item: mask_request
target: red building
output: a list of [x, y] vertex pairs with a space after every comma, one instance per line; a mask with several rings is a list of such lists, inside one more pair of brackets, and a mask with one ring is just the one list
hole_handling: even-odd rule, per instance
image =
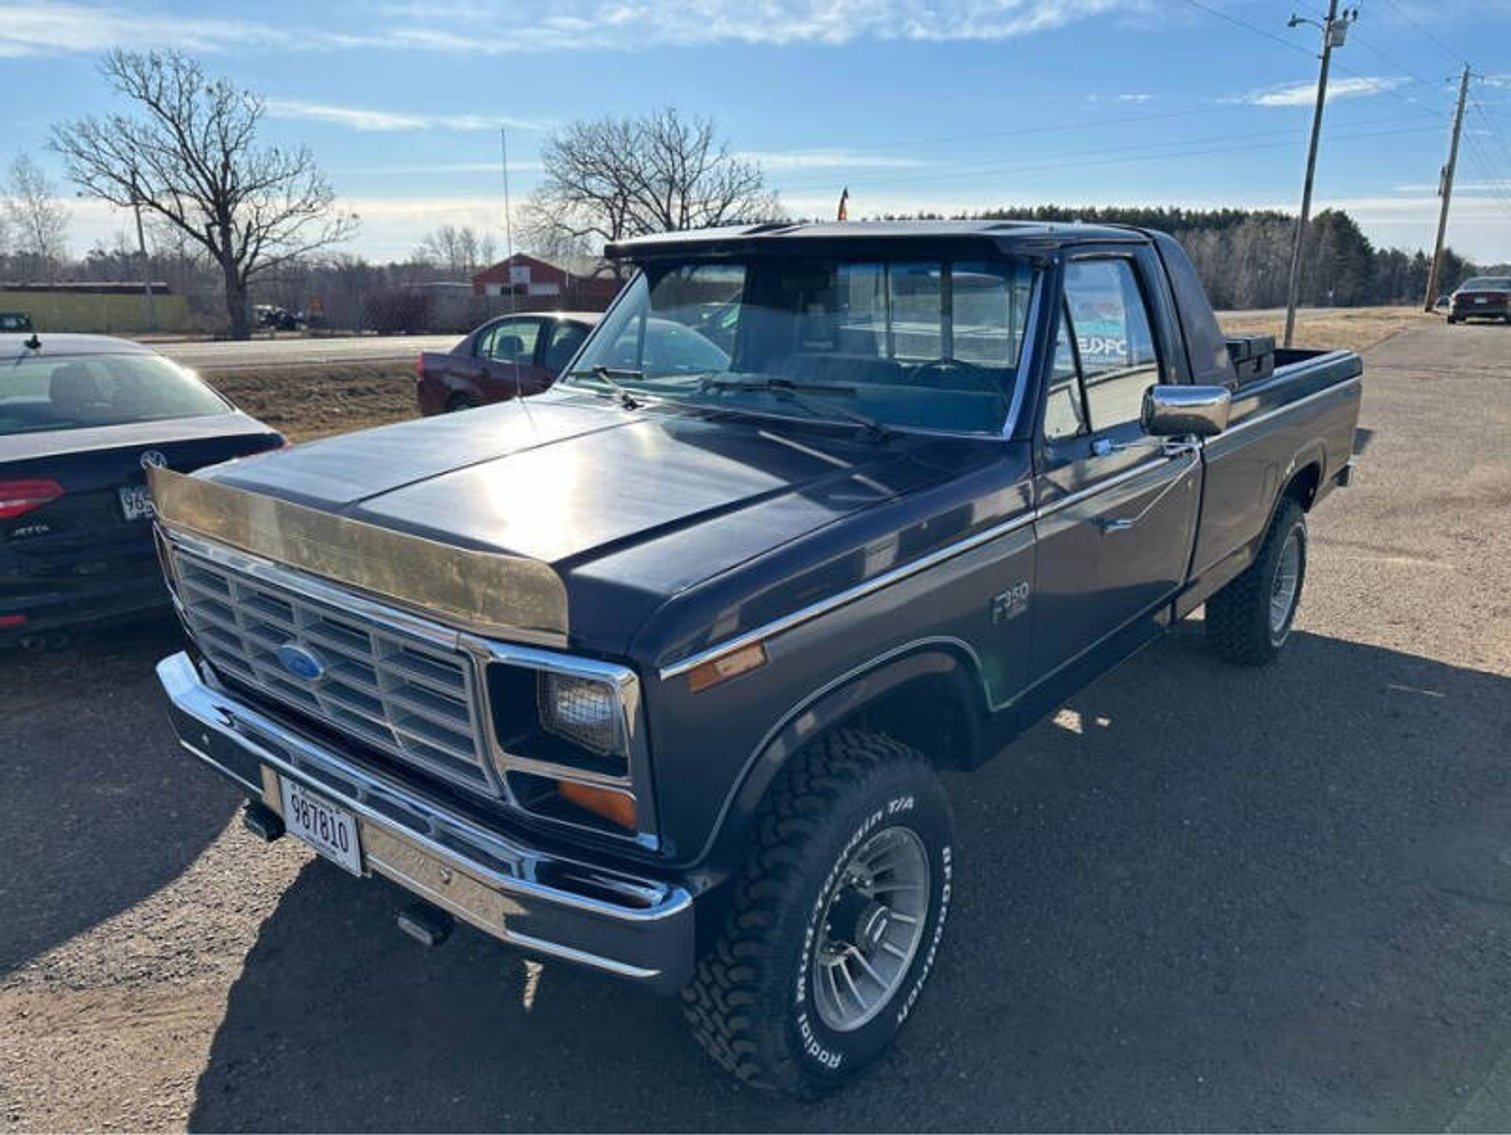
[[518, 253], [472, 276], [471, 280], [474, 296], [513, 296], [520, 300], [520, 309], [551, 308], [567, 308], [583, 310], [602, 310], [619, 290], [620, 282], [605, 271], [601, 262], [587, 262], [570, 268], [556, 265], [524, 253]]

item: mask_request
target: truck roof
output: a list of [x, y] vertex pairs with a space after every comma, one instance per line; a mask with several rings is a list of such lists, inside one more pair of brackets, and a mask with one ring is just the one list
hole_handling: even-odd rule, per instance
[[1004, 251], [1097, 241], [1145, 243], [1149, 238], [1139, 230], [1114, 226], [1018, 220], [899, 221], [823, 222], [777, 222], [655, 234], [610, 243], [605, 250], [608, 258], [636, 260], [671, 255], [761, 250], [799, 254], [808, 249], [808, 242], [823, 243], [912, 240], [932, 241], [991, 240]]

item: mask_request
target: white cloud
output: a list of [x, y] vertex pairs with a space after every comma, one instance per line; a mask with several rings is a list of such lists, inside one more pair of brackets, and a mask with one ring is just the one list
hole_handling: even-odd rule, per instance
[[1115, 96], [1117, 101], [1128, 103], [1145, 103], [1150, 101], [1155, 97], [1151, 94], [1145, 93], [1123, 93]]
[[840, 44], [863, 39], [922, 41], [997, 41], [1057, 29], [1100, 15], [1142, 15], [1157, 10], [1153, 0], [861, 0], [851, 3], [822, 0], [528, 0], [508, 4], [425, 0], [373, 9], [355, 0], [340, 0], [318, 7], [323, 22], [306, 24], [189, 17], [113, 3], [86, 4], [62, 0], [16, 0], [0, 10], [0, 56], [92, 52], [116, 48], [175, 48], [204, 52], [273, 46], [285, 49], [377, 49], [493, 55], [739, 43], [769, 45], [796, 43]]
[[544, 129], [548, 124], [542, 122], [474, 114], [438, 115], [333, 105], [286, 98], [269, 98], [265, 104], [270, 117], [320, 121], [364, 132], [393, 132], [435, 130], [456, 131], [495, 131], [502, 127], [530, 130]]
[[732, 155], [744, 161], [756, 163], [766, 172], [814, 169], [899, 169], [925, 167], [933, 164], [922, 159], [842, 149], [805, 149], [785, 151], [741, 151]]
[[288, 35], [267, 24], [215, 18], [150, 13], [122, 6], [91, 5], [43, 0], [25, 0], [0, 7], [0, 57], [18, 57], [43, 54], [104, 51], [114, 48], [175, 48], [190, 51], [211, 51], [230, 44], [246, 46], [284, 43]]
[[[1314, 105], [1316, 95], [1315, 80], [1260, 89], [1232, 97], [1224, 101], [1264, 107], [1293, 107]], [[1396, 77], [1361, 77], [1333, 79], [1329, 82], [1327, 96], [1328, 102], [1343, 98], [1364, 97], [1387, 93], [1401, 87], [1407, 80]]]

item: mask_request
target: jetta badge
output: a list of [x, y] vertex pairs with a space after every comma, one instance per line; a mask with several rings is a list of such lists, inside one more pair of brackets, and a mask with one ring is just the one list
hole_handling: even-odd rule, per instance
[[156, 450], [149, 450], [142, 453], [140, 457], [140, 465], [143, 469], [154, 468], [166, 468], [168, 463], [164, 454]]
[[307, 683], [314, 683], [323, 678], [326, 672], [326, 665], [315, 652], [297, 642], [289, 641], [279, 646], [276, 651], [277, 660], [284, 670]]

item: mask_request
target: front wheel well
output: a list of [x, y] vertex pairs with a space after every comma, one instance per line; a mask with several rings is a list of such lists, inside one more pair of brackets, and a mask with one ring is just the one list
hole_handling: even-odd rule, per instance
[[886, 735], [925, 755], [935, 766], [945, 769], [966, 769], [975, 765], [979, 744], [979, 692], [967, 689], [969, 681], [959, 668], [946, 672], [925, 674], [892, 688], [832, 725], [833, 729], [848, 728]]

